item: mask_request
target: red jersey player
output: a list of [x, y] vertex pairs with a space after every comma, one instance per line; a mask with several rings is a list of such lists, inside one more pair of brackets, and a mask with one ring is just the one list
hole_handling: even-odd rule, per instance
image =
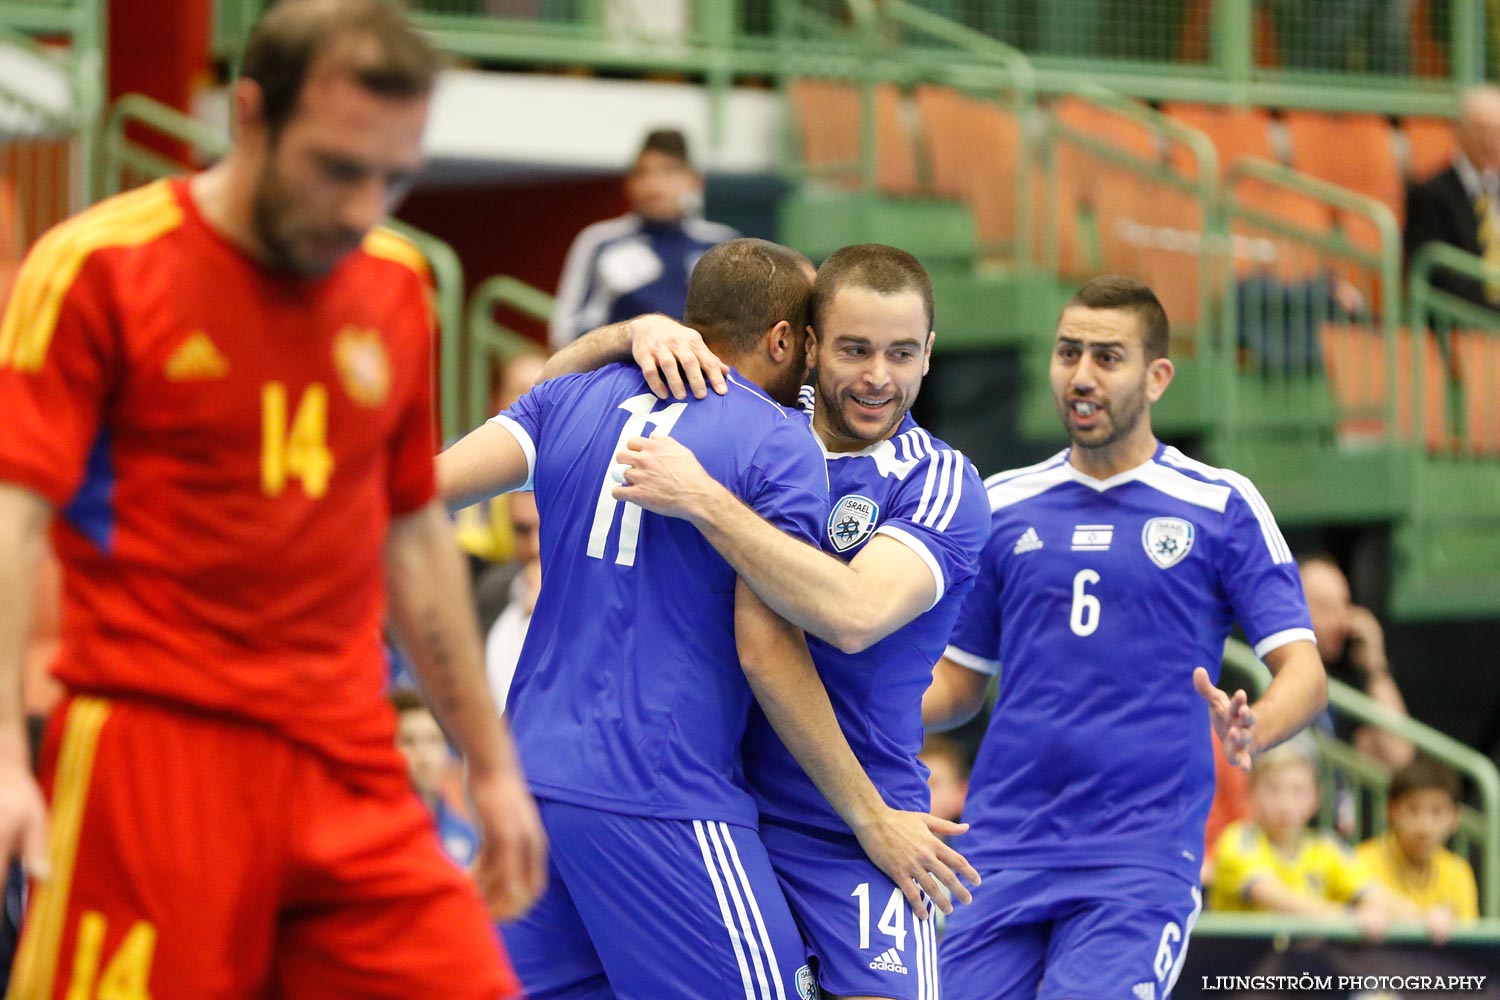
[[[100, 204], [44, 236], [23, 266], [0, 332], [0, 839], [38, 875], [10, 996], [29, 998], [497, 998], [517, 991], [474, 886], [443, 857], [393, 744], [380, 631], [388, 604], [434, 706], [467, 756], [474, 813], [487, 842], [474, 874], [496, 915], [515, 916], [534, 900], [546, 872], [540, 823], [484, 680], [460, 559], [434, 493], [429, 310], [422, 261], [409, 245], [376, 227], [418, 169], [435, 55], [383, 0], [283, 0], [254, 32], [235, 91], [236, 144], [222, 163], [190, 180], [154, 184]], [[40, 767], [51, 805], [51, 832], [25, 757], [19, 677], [37, 555], [48, 522], [65, 571], [64, 634], [55, 669], [68, 694], [53, 716]]]

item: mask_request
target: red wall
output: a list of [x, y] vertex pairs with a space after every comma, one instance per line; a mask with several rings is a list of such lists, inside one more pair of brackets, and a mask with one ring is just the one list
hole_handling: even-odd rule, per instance
[[[413, 192], [398, 212], [401, 219], [452, 244], [463, 264], [468, 292], [487, 277], [503, 274], [514, 277], [554, 294], [564, 259], [574, 237], [586, 225], [627, 211], [620, 177], [554, 180], [516, 184], [426, 189]], [[545, 340], [544, 326], [518, 317], [505, 317], [524, 333], [539, 340]]]

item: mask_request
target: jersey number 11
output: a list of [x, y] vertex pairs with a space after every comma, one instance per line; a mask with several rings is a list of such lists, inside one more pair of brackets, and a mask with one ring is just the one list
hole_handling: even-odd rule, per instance
[[[633, 396], [618, 406], [630, 414], [611, 453], [611, 462], [606, 468], [600, 490], [588, 543], [587, 555], [602, 560], [617, 508], [623, 504], [612, 496], [612, 490], [622, 483], [624, 466], [613, 461], [613, 456], [633, 438], [647, 435], [647, 426], [654, 426], [656, 432], [668, 436], [688, 405], [684, 402], [671, 403], [658, 411], [653, 408], [663, 402], [651, 393]], [[642, 512], [640, 505], [626, 503], [621, 519], [619, 541], [615, 562], [623, 566], [634, 566]]]

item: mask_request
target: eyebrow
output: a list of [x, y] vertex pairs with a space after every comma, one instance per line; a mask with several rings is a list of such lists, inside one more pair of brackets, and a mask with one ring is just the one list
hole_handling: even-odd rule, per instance
[[[832, 342], [836, 345], [853, 344], [869, 346], [873, 341], [867, 337], [846, 334], [835, 337]], [[914, 347], [919, 348], [923, 345], [921, 338], [907, 338], [893, 342], [889, 348], [904, 347]]]
[[1077, 338], [1059, 337], [1057, 343], [1061, 345], [1065, 345], [1082, 348], [1095, 349], [1117, 349], [1122, 350], [1126, 347], [1122, 341], [1100, 341], [1086, 342]]

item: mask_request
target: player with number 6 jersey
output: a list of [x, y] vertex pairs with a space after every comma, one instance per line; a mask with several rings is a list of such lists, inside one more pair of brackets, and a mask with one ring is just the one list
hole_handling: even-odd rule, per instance
[[[1236, 765], [1299, 730], [1324, 703], [1326, 688], [1295, 563], [1266, 503], [1243, 476], [1197, 463], [1154, 439], [1149, 413], [1171, 380], [1166, 317], [1152, 291], [1132, 279], [1110, 276], [1087, 283], [1062, 312], [1050, 365], [1054, 396], [1073, 447], [1049, 460], [987, 480], [992, 526], [976, 580], [924, 703], [924, 718], [932, 729], [954, 725], [977, 712], [992, 674], [1000, 675], [999, 696], [971, 777], [964, 817], [972, 831], [958, 841], [985, 879], [985, 895], [952, 919], [941, 950], [949, 1000], [1168, 997], [1176, 980], [1201, 903], [1198, 884], [1205, 823], [1214, 787], [1211, 722]], [[1276, 677], [1254, 706], [1214, 688], [1225, 638], [1237, 620]]]

